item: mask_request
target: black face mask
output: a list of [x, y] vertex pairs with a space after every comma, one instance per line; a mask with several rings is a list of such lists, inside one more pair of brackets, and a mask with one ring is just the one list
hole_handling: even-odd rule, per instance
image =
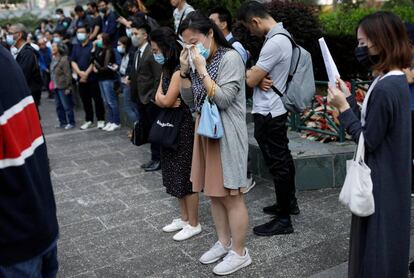
[[104, 14], [106, 14], [107, 10], [107, 8], [99, 8], [98, 11]]
[[363, 46], [359, 47], [356, 47], [355, 51], [355, 55], [358, 62], [363, 66], [367, 68], [370, 68], [379, 62], [379, 55], [369, 55], [367, 46]]

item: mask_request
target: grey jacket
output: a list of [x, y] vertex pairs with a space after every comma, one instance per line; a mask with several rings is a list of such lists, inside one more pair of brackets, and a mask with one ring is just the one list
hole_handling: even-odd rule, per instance
[[55, 83], [54, 86], [57, 89], [68, 89], [71, 87], [72, 79], [70, 64], [67, 56], [61, 56], [57, 62], [56, 64], [52, 62], [51, 67], [50, 65], [50, 70], [52, 77], [53, 82]]
[[[234, 49], [225, 54], [220, 64], [217, 81], [217, 88], [216, 93], [213, 99], [219, 109], [224, 129], [224, 135], [220, 140], [221, 159], [223, 170], [224, 184], [225, 188], [232, 189], [236, 189], [247, 186], [247, 179], [246, 174], [247, 170], [248, 140], [246, 120], [245, 80], [245, 66], [240, 56]], [[194, 107], [194, 100], [191, 88], [181, 90], [181, 96], [184, 102], [191, 107]]]

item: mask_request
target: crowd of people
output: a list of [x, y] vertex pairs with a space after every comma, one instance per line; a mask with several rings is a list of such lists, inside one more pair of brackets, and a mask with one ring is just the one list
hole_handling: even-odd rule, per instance
[[[0, 215], [7, 211], [10, 217], [0, 218], [0, 276], [9, 277], [27, 271], [40, 271], [54, 277], [57, 271], [56, 251], [57, 231], [56, 211], [47, 163], [46, 147], [42, 136], [36, 110], [41, 103], [42, 91], [48, 91], [48, 97], [56, 100], [57, 128], [68, 130], [76, 127], [73, 92], [77, 90], [82, 102], [85, 121], [78, 126], [81, 130], [96, 128], [111, 132], [121, 128], [118, 94], [123, 94], [123, 110], [135, 132], [150, 134], [151, 158], [140, 167], [149, 172], [161, 170], [166, 192], [177, 198], [181, 215], [161, 228], [165, 232], [175, 232], [173, 239], [181, 242], [202, 233], [198, 212], [200, 191], [209, 197], [217, 240], [198, 260], [203, 264], [217, 264], [212, 271], [218, 275], [229, 275], [253, 263], [245, 242], [249, 221], [244, 195], [256, 185], [248, 167], [248, 141], [246, 121], [246, 87], [253, 88], [254, 134], [274, 182], [276, 201], [263, 209], [263, 213], [274, 215], [271, 221], [254, 227], [252, 232], [258, 236], [290, 235], [294, 230], [290, 216], [301, 213], [295, 194], [295, 167], [288, 143], [287, 130], [288, 111], [281, 97], [273, 88], [283, 93], [288, 88], [293, 58], [293, 46], [285, 28], [270, 15], [263, 4], [253, 0], [243, 3], [238, 12], [238, 19], [250, 33], [265, 40], [257, 60], [232, 33], [233, 15], [224, 7], [216, 7], [205, 14], [195, 9], [184, 0], [171, 0], [173, 27], [160, 27], [141, 1], [124, 2], [124, 7], [130, 17], [119, 16], [108, 0], [87, 3], [87, 8], [76, 6], [71, 17], [66, 17], [62, 9], [57, 9], [53, 20], [44, 20], [31, 34], [22, 23], [3, 27], [0, 50], [0, 73], [12, 78], [0, 80], [0, 143], [4, 134], [10, 133], [4, 144], [19, 140], [12, 129], [3, 127], [16, 122], [8, 120], [18, 117], [17, 105], [28, 111], [20, 121], [28, 126], [30, 151], [18, 147], [10, 158], [0, 152], [0, 183], [6, 187], [5, 194], [0, 194]], [[356, 58], [378, 77], [361, 124], [359, 108], [343, 81], [338, 78], [338, 86], [329, 88], [328, 101], [341, 112], [340, 122], [356, 142], [362, 133], [366, 143], [366, 162], [371, 169], [374, 187], [375, 213], [368, 217], [352, 216], [349, 270], [349, 277], [407, 277], [410, 241], [411, 179], [411, 105], [409, 83], [413, 83], [412, 50], [404, 25], [398, 17], [389, 12], [377, 12], [364, 18], [358, 26]], [[205, 118], [217, 108], [221, 120], [212, 132], [222, 131], [220, 138], [210, 137], [200, 130], [208, 128]], [[154, 126], [158, 128], [173, 127], [172, 138], [151, 141]], [[27, 261], [44, 263], [45, 269], [27, 269]], [[14, 194], [16, 185], [23, 197], [19, 199]], [[20, 229], [19, 224], [27, 222], [34, 224]], [[174, 124], [162, 122], [171, 118]]]

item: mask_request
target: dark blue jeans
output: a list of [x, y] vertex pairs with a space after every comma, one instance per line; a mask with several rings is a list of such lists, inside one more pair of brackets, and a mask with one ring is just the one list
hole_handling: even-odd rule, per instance
[[59, 121], [61, 126], [69, 124], [75, 125], [74, 111], [73, 110], [74, 105], [72, 97], [72, 94], [65, 95], [65, 90], [61, 89], [55, 89], [55, 96], [56, 110]]
[[120, 119], [118, 103], [118, 98], [114, 89], [114, 80], [101, 80], [103, 81], [99, 81], [99, 85], [104, 103], [107, 105], [108, 109], [108, 122], [118, 124], [119, 126], [120, 122]]
[[139, 115], [138, 111], [137, 106], [134, 102], [131, 101], [131, 97], [130, 86], [123, 83], [121, 83], [121, 87], [124, 99], [124, 110], [128, 118], [128, 119], [132, 124], [139, 120]]
[[32, 277], [30, 278], [55, 278], [58, 271], [57, 246], [57, 241], [54, 241], [52, 245], [39, 255], [33, 258], [26, 261], [17, 263], [13, 265], [7, 266], [0, 266], [0, 277], [5, 278]]

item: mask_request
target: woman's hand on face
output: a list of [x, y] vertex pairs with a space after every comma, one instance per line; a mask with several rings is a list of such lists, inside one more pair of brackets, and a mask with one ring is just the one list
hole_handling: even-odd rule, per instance
[[206, 73], [206, 61], [204, 57], [200, 55], [195, 46], [194, 46], [190, 48], [191, 53], [193, 62], [196, 69], [199, 74]]
[[189, 52], [187, 48], [183, 48], [180, 55], [180, 69], [182, 73], [187, 73], [189, 68], [189, 63], [188, 58]]
[[329, 84], [328, 93], [328, 103], [333, 106], [337, 108], [338, 108], [341, 113], [350, 108], [350, 107], [346, 99], [346, 95], [339, 89], [330, 85]]

